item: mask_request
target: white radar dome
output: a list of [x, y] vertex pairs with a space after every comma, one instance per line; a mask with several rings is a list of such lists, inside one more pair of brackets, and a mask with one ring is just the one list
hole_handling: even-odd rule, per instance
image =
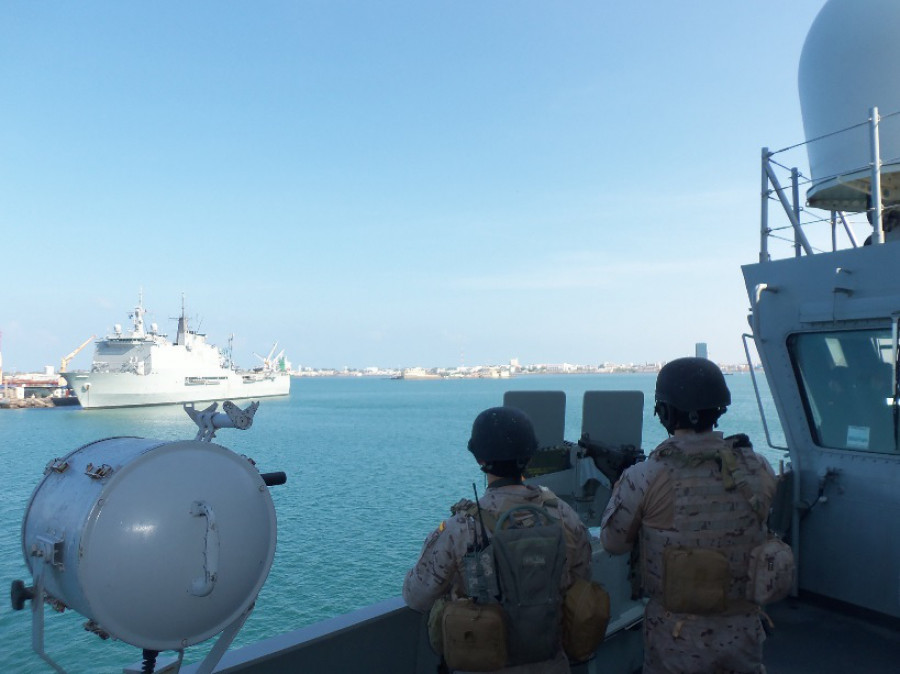
[[889, 117], [890, 113], [900, 112], [900, 3], [896, 0], [829, 0], [814, 20], [804, 44], [800, 60], [798, 85], [813, 185], [806, 195], [811, 205], [828, 210], [862, 211], [867, 208], [867, 196], [870, 191], [872, 163], [869, 126], [865, 124], [871, 108], [876, 107], [884, 119], [879, 127], [881, 151], [883, 204], [900, 203], [900, 117]]
[[213, 637], [239, 618], [254, 603], [272, 564], [276, 543], [276, 517], [271, 497], [262, 477], [249, 460], [213, 443], [195, 441], [168, 442], [122, 436], [91, 443], [50, 464], [30, 500], [23, 523], [22, 536], [23, 553], [33, 575], [41, 574], [47, 595], [94, 621], [100, 629], [113, 637], [147, 650], [178, 650]]

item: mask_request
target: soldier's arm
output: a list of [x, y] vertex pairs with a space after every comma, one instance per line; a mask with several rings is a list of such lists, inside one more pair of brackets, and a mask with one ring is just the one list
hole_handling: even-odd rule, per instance
[[630, 551], [634, 545], [641, 522], [642, 512], [642, 501], [645, 492], [642, 468], [645, 464], [639, 464], [626, 470], [614, 486], [612, 494], [602, 517], [600, 539], [604, 549], [613, 554], [624, 554]]
[[591, 558], [592, 552], [589, 537], [585, 528], [582, 526], [578, 537], [574, 554], [574, 559], [571, 571], [573, 578], [582, 578], [587, 580], [591, 579], [592, 572], [591, 567]]
[[563, 524], [565, 530], [566, 550], [570, 579], [581, 578], [591, 580], [591, 557], [592, 553], [589, 535], [579, 516], [564, 502], [560, 501], [560, 508]]
[[443, 522], [426, 540], [418, 562], [407, 574], [403, 584], [402, 595], [404, 600], [410, 608], [422, 612], [430, 610], [436, 599], [448, 593], [457, 570], [456, 542], [461, 533], [454, 517]]

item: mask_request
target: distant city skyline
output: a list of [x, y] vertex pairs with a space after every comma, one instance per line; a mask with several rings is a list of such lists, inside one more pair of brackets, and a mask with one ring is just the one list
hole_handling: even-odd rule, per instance
[[[101, 337], [126, 318], [142, 288], [149, 318], [171, 335], [184, 293], [189, 317], [222, 348], [234, 332], [234, 360], [248, 367], [277, 340], [293, 364], [318, 368], [448, 366], [463, 364], [643, 362], [691, 355], [702, 340], [716, 362], [741, 363], [748, 305], [739, 266], [758, 259], [759, 150], [803, 141], [795, 74], [804, 37], [823, 0], [675, 3], [658, 0], [642, 3], [441, 0], [380, 3], [276, 0], [258, 5], [210, 2], [140, 4], [89, 0], [77, 4], [5, 3], [0, 8], [1, 147], [0, 225], [4, 272], [0, 308], [4, 370], [36, 371], [58, 362], [91, 335]], [[90, 367], [91, 347], [71, 360], [73, 370]]]
[[[600, 361], [593, 363], [578, 363], [570, 361], [530, 363], [522, 363], [518, 358], [511, 358], [504, 362], [448, 365], [412, 364], [397, 366], [383, 366], [375, 364], [362, 367], [344, 365], [306, 366], [286, 360], [286, 370], [299, 375], [306, 373], [314, 375], [326, 374], [337, 375], [344, 373], [358, 374], [389, 375], [398, 374], [410, 370], [418, 370], [431, 373], [436, 372], [445, 374], [465, 372], [475, 374], [495, 370], [503, 370], [515, 373], [559, 373], [637, 371], [650, 371], [658, 369], [668, 361], [650, 359], [620, 363], [611, 361]], [[64, 372], [59, 365], [46, 364], [38, 368], [22, 369], [15, 366], [7, 367], [0, 367], [5, 377], [26, 374], [51, 375], [90, 369], [90, 361], [83, 367], [68, 367]], [[746, 361], [737, 362], [715, 361], [722, 368], [731, 371], [738, 371], [749, 367]], [[682, 354], [675, 357], [681, 357], [700, 354], [696, 352], [692, 354]], [[754, 360], [753, 366], [758, 367], [758, 361]], [[0, 366], [4, 362], [0, 358]]]
[[[327, 368], [323, 369], [305, 368], [294, 372], [296, 376], [340, 376], [344, 375], [361, 376], [391, 376], [395, 378], [426, 378], [422, 376], [497, 378], [546, 374], [612, 374], [657, 372], [665, 361], [628, 364], [604, 363], [596, 365], [562, 363], [556, 364], [534, 364], [518, 366], [500, 365], [487, 365], [443, 368], [439, 367], [382, 368], [370, 367], [358, 369], [354, 368]], [[750, 366], [746, 364], [718, 363], [724, 372], [734, 372], [749, 371]], [[753, 363], [754, 368], [760, 367], [758, 363]]]

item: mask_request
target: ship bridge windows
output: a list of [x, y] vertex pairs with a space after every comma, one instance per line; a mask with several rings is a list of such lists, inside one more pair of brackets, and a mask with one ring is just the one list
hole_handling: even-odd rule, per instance
[[796, 334], [789, 338], [788, 345], [814, 442], [822, 447], [869, 452], [894, 453], [898, 451], [898, 408], [894, 405], [895, 393], [893, 336], [890, 328]]

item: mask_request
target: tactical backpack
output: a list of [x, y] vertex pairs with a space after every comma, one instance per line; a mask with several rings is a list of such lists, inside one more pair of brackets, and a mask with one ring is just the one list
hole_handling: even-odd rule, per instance
[[492, 534], [491, 540], [478, 542], [463, 560], [463, 572], [469, 597], [453, 601], [436, 603], [429, 619], [429, 634], [433, 649], [442, 654], [450, 670], [491, 671], [508, 666], [542, 661], [554, 657], [559, 650], [562, 602], [560, 585], [565, 563], [565, 541], [562, 526], [545, 508], [532, 505], [517, 505], [504, 512], [496, 520], [488, 513], [478, 513], [478, 505], [469, 501], [464, 509], [465, 514], [481, 519], [484, 535]]
[[562, 646], [570, 657], [579, 660], [589, 658], [604, 636], [609, 618], [609, 597], [597, 583], [578, 579], [563, 597], [559, 588], [565, 565], [565, 537], [561, 523], [546, 508], [557, 508], [553, 497], [542, 499], [542, 506], [520, 505], [512, 507], [495, 520], [489, 513], [479, 513], [477, 504], [469, 501], [459, 510], [482, 520], [483, 530], [492, 534], [492, 539], [477, 546], [463, 558], [463, 572], [469, 597], [453, 601], [438, 600], [428, 620], [430, 641], [435, 651], [443, 655], [449, 668], [466, 671], [491, 671], [508, 666], [537, 662], [553, 658]]
[[[562, 600], [560, 585], [565, 563], [565, 542], [562, 526], [544, 509], [529, 504], [508, 509], [498, 520], [492, 542], [500, 589], [500, 603], [508, 619], [508, 648], [510, 664], [524, 664], [552, 658], [560, 648], [559, 633]], [[516, 521], [515, 514], [531, 512], [537, 523], [527, 528]]]
[[[729, 598], [733, 572], [728, 558], [723, 550], [704, 547], [669, 545], [664, 548], [660, 600], [665, 609], [672, 612], [702, 615], [718, 615], [741, 605], [742, 600], [762, 605], [784, 598], [790, 591], [794, 574], [794, 562], [790, 547], [770, 533], [766, 541], [746, 550], [748, 560], [746, 588], [742, 596]], [[748, 436], [741, 434], [724, 438], [726, 446], [708, 453], [687, 455], [676, 449], [667, 448], [659, 454], [677, 461], [686, 467], [693, 468], [705, 462], [715, 461], [719, 465], [724, 490], [733, 494], [732, 499], [743, 500], [748, 504], [756, 521], [762, 526], [768, 514], [766, 505], [753, 490], [735, 450], [751, 447]]]

